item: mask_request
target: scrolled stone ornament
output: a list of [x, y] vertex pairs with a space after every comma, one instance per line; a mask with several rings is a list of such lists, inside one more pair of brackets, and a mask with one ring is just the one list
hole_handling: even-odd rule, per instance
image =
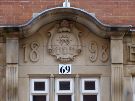
[[48, 41], [48, 48], [49, 54], [55, 56], [58, 61], [64, 63], [69, 62], [74, 60], [75, 56], [77, 56], [81, 51], [80, 52], [81, 48], [81, 44], [79, 38], [80, 31], [68, 21], [66, 20], [62, 20], [59, 24], [55, 24], [57, 25], [49, 31], [49, 36], [50, 34], [49, 38], [50, 37]]

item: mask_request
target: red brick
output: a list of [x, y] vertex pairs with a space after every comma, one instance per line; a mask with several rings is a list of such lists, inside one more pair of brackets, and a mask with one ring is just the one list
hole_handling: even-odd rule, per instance
[[[95, 13], [99, 20], [107, 24], [131, 24], [135, 26], [135, 0], [68, 0], [71, 2], [71, 6], [83, 9], [91, 13]], [[64, 0], [0, 0], [0, 25], [5, 24], [20, 24], [25, 22], [31, 19], [32, 15], [32, 13], [40, 12], [46, 9], [55, 7], [62, 6]]]

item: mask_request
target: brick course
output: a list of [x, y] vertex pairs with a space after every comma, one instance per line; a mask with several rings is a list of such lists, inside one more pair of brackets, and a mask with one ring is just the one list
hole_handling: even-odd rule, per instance
[[[68, 0], [71, 2], [71, 6], [83, 9], [91, 13], [95, 13], [96, 17], [102, 22], [106, 24], [115, 25], [134, 25], [135, 27], [135, 0]], [[46, 9], [56, 7], [61, 7], [64, 0], [0, 0], [0, 25], [10, 25], [23, 24], [25, 23], [32, 18], [32, 14], [35, 13], [40, 12]]]

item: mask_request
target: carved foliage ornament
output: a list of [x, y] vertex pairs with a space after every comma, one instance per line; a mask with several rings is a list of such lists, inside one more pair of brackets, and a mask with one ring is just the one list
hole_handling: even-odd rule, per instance
[[78, 55], [81, 51], [81, 44], [79, 38], [79, 32], [80, 34], [79, 29], [78, 31], [76, 27], [75, 29], [75, 26], [68, 21], [66, 20], [64, 20], [62, 21], [49, 31], [49, 35], [50, 37], [48, 43], [48, 50], [51, 55], [55, 56], [58, 61], [62, 62], [66, 63], [64, 62], [69, 62], [74, 60], [74, 57]]

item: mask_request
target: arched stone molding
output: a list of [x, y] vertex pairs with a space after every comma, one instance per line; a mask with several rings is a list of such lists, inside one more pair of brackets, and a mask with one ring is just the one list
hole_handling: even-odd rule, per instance
[[44, 11], [42, 12], [37, 16], [29, 21], [25, 24], [21, 25], [18, 26], [22, 33], [22, 36], [27, 37], [31, 35], [41, 28], [43, 26], [50, 23], [58, 20], [62, 20], [65, 19], [73, 21], [81, 24], [85, 26], [94, 33], [101, 37], [105, 38], [110, 37], [110, 34], [107, 33], [113, 31], [119, 31], [117, 32], [124, 31], [129, 31], [130, 25], [126, 25], [114, 26], [104, 24], [101, 22], [94, 16], [92, 14], [85, 11], [79, 8], [69, 7], [71, 8], [55, 7], [57, 8], [52, 8]]

